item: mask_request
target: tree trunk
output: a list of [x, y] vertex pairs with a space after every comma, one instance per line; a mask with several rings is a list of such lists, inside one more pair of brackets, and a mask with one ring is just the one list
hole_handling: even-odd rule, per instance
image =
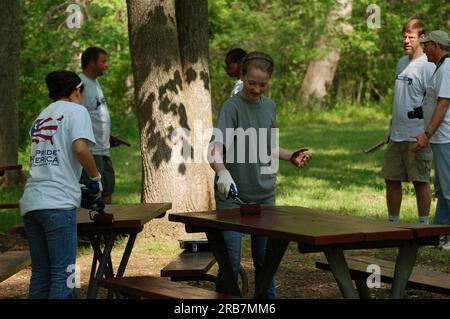
[[[191, 141], [194, 146], [193, 155], [194, 159], [202, 160], [203, 147], [209, 143], [210, 135], [198, 134], [212, 128], [212, 116], [208, 58], [209, 39], [208, 16], [208, 0], [176, 0], [176, 15], [181, 62], [187, 114], [187, 122], [189, 127], [194, 130], [196, 134], [191, 134]], [[214, 208], [213, 179], [214, 175], [212, 170], [206, 162], [202, 161], [198, 163], [189, 164], [189, 168], [186, 172], [186, 183], [190, 189], [186, 204], [187, 211], [205, 210]]]
[[[18, 156], [18, 120], [19, 64], [20, 42], [20, 5], [19, 1], [1, 1], [0, 18], [0, 116], [0, 165], [12, 165], [17, 164]], [[8, 184], [17, 182], [19, 175], [17, 171], [14, 172], [8, 171], [0, 182]]]
[[[176, 143], [170, 135], [179, 128], [190, 130], [192, 137], [196, 119], [203, 124], [203, 129], [211, 128], [211, 104], [209, 91], [207, 10], [204, 6], [206, 1], [188, 1], [184, 4], [178, 3], [180, 14], [176, 13], [175, 1], [127, 0], [129, 27], [130, 48], [133, 70], [136, 106], [138, 114], [141, 142], [142, 164], [142, 202], [172, 202], [173, 212], [184, 212], [208, 210], [212, 208], [212, 177], [211, 170], [207, 164], [176, 163], [170, 159], [177, 155]], [[158, 229], [159, 235], [177, 232], [175, 223], [159, 223], [166, 230]], [[195, 156], [197, 148], [192, 140], [187, 143], [195, 150], [190, 159]], [[177, 26], [177, 19], [183, 26], [183, 30], [179, 33]], [[201, 15], [206, 21], [196, 21]]]
[[340, 57], [340, 51], [338, 47], [337, 36], [340, 32], [346, 33], [351, 32], [352, 28], [347, 22], [351, 15], [352, 7], [352, 0], [336, 0], [335, 6], [329, 13], [326, 20], [325, 30], [319, 39], [315, 44], [315, 49], [324, 54], [323, 58], [311, 61], [308, 67], [300, 89], [297, 94], [298, 100], [301, 105], [305, 106], [314, 103], [324, 104], [327, 100], [338, 65]]

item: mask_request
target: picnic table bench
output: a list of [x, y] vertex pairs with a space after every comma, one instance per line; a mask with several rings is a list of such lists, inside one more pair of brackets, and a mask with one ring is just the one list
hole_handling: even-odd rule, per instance
[[[169, 277], [173, 281], [208, 281], [216, 283], [217, 279], [217, 276], [208, 273], [212, 266], [216, 263], [216, 259], [211, 251], [209, 243], [207, 238], [201, 238], [199, 239], [191, 239], [179, 240], [180, 244], [180, 247], [184, 249], [177, 257], [162, 269], [160, 273], [161, 277]], [[248, 280], [246, 272], [241, 268], [239, 272], [241, 283], [241, 292], [243, 296], [248, 292]]]
[[31, 259], [30, 255], [29, 250], [22, 250], [18, 251], [8, 251], [0, 253], [0, 283], [4, 281], [15, 274], [31, 265]]
[[145, 298], [172, 299], [235, 299], [236, 297], [223, 294], [201, 288], [195, 287], [189, 285], [171, 281], [167, 279], [149, 276], [132, 276], [134, 277], [108, 278], [99, 280], [99, 286], [118, 292], [126, 297]]
[[[360, 256], [356, 257], [351, 256], [346, 258], [350, 274], [355, 283], [361, 298], [370, 298], [370, 292], [366, 282], [367, 278], [372, 272], [368, 271], [368, 265], [378, 265], [381, 271], [380, 276], [381, 282], [392, 284], [394, 276], [395, 266], [394, 262], [372, 257], [364, 257]], [[422, 290], [446, 295], [450, 295], [450, 273], [446, 273], [418, 267], [414, 267], [407, 284], [407, 288]], [[316, 268], [328, 271], [331, 270], [330, 265], [325, 261], [317, 261], [315, 264]]]

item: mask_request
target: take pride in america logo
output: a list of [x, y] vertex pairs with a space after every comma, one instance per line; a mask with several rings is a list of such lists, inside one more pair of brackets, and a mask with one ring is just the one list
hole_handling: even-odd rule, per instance
[[56, 133], [59, 125], [65, 116], [62, 115], [55, 120], [51, 117], [42, 119], [37, 119], [34, 123], [32, 127], [30, 132], [32, 143], [38, 144], [41, 142], [49, 141], [53, 146], [53, 137]]

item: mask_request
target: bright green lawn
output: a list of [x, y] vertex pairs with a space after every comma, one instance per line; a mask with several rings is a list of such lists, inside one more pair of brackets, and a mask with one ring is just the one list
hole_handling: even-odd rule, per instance
[[[308, 167], [300, 170], [285, 162], [281, 163], [281, 176], [278, 180], [277, 197], [277, 204], [298, 205], [335, 211], [345, 214], [364, 216], [382, 219], [387, 218], [384, 180], [379, 177], [382, 161], [383, 151], [366, 154], [362, 151], [383, 138], [388, 124], [388, 117], [382, 112], [374, 108], [352, 108], [340, 112], [314, 113], [279, 118], [280, 136], [280, 144], [285, 148], [293, 149], [303, 146], [308, 146], [313, 157]], [[402, 221], [411, 222], [417, 222], [417, 211], [413, 185], [404, 184], [404, 195], [401, 214]]]
[[[308, 167], [300, 170], [283, 161], [280, 168], [281, 175], [278, 179], [277, 190], [277, 205], [298, 205], [335, 211], [342, 213], [383, 219], [387, 216], [384, 192], [384, 182], [379, 176], [383, 151], [367, 154], [362, 151], [383, 138], [388, 122], [388, 115], [375, 107], [353, 107], [338, 111], [320, 112], [318, 111], [278, 116], [278, 124], [280, 128], [280, 143], [283, 148], [294, 149], [303, 146], [308, 146], [313, 159]], [[140, 202], [141, 170], [139, 139], [137, 121], [130, 117], [113, 123], [114, 133], [130, 141], [132, 147], [123, 146], [113, 149], [112, 158], [117, 174], [116, 192], [114, 196], [114, 203], [136, 203]], [[413, 187], [405, 185], [406, 189], [403, 200], [402, 211], [402, 220], [406, 222], [417, 222], [417, 213]], [[14, 224], [20, 222], [18, 211], [4, 210], [0, 212], [0, 231], [6, 231]], [[0, 202], [14, 201], [21, 197], [21, 188], [8, 191], [0, 188]], [[28, 171], [27, 162], [28, 150], [20, 152], [20, 163], [24, 164], [24, 171]], [[434, 212], [435, 201], [431, 210]]]

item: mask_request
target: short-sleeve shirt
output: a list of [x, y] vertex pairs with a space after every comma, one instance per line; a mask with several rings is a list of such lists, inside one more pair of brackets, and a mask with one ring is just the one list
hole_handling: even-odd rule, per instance
[[56, 101], [43, 110], [34, 122], [30, 130], [31, 148], [29, 177], [26, 184], [24, 193], [20, 201], [21, 216], [30, 211], [45, 209], [72, 209], [80, 206], [81, 194], [79, 183], [82, 170], [82, 166], [73, 154], [72, 143], [78, 139], [85, 139], [91, 142], [95, 143], [90, 117], [86, 109], [81, 105], [64, 101]]
[[[223, 105], [220, 112], [216, 129], [222, 134], [222, 139], [215, 134], [212, 140], [224, 144], [224, 164], [235, 182], [238, 189], [239, 196], [243, 201], [271, 205], [275, 205], [275, 187], [276, 179], [275, 172], [267, 173], [273, 171], [269, 168], [272, 163], [271, 150], [274, 144], [274, 129], [276, 129], [276, 107], [274, 102], [265, 96], [261, 97], [259, 101], [254, 103], [237, 94], [229, 98]], [[218, 208], [224, 208], [237, 207], [231, 200], [226, 200], [216, 192], [216, 204]]]
[[413, 109], [421, 106], [427, 86], [435, 69], [435, 64], [428, 62], [427, 56], [424, 54], [416, 59], [411, 60], [408, 55], [403, 56], [399, 61], [396, 72], [396, 79], [394, 91], [394, 95], [391, 130], [390, 135], [390, 140], [397, 142], [408, 141], [415, 142], [415, 136], [420, 135], [424, 129], [424, 119], [411, 119], [407, 117], [407, 112], [412, 111]]
[[[434, 74], [430, 81], [426, 91], [426, 96], [423, 111], [425, 124], [427, 127], [431, 120], [437, 105], [437, 98], [445, 98], [450, 99], [450, 58], [446, 58]], [[450, 112], [447, 111], [441, 124], [430, 140], [430, 143], [441, 144], [446, 143], [450, 143]]]
[[109, 140], [110, 138], [111, 124], [110, 115], [102, 89], [97, 79], [93, 80], [87, 77], [84, 73], [79, 74], [79, 75], [84, 85], [84, 88], [82, 104], [86, 107], [90, 115], [94, 133], [96, 144], [90, 146], [91, 153], [94, 155], [99, 155], [110, 156], [110, 144]]
[[239, 79], [240, 80], [237, 80], [233, 89], [230, 96], [231, 98], [234, 94], [235, 95], [242, 91], [243, 87], [243, 81]]

